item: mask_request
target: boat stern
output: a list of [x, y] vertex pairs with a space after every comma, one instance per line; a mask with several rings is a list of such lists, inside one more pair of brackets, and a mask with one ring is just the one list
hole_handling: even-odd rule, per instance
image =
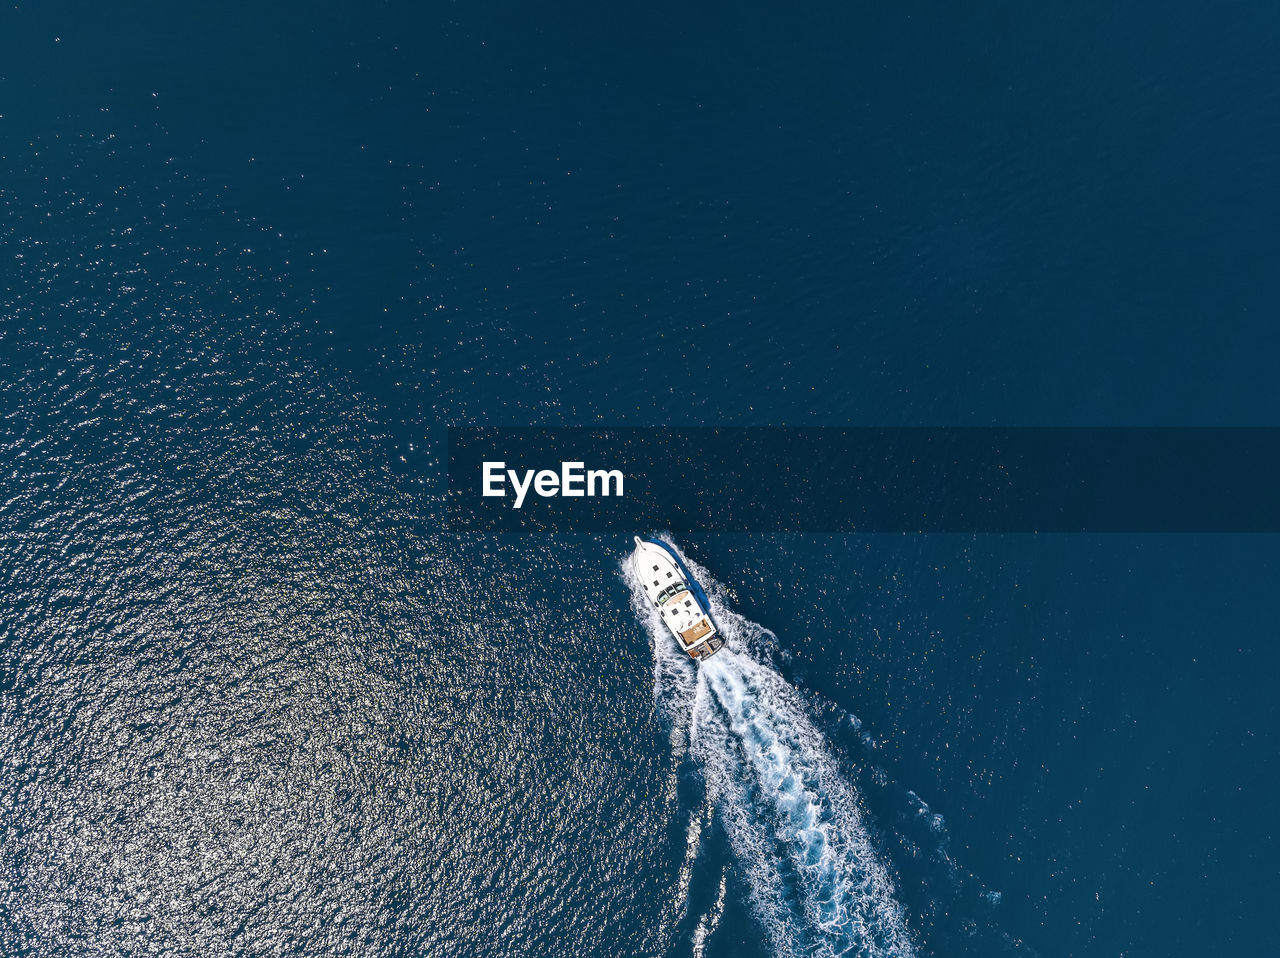
[[725, 645], [724, 641], [717, 633], [695, 646], [687, 650], [690, 656], [697, 661], [701, 661], [709, 658], [721, 649]]

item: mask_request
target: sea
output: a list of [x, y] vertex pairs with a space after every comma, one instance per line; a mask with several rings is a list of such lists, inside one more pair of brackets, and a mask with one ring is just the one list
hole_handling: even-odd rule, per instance
[[7, 956], [992, 956], [1196, 956], [1276, 953], [1280, 541], [1264, 534], [700, 534], [657, 528], [705, 585], [728, 647], [699, 667], [684, 658], [642, 601], [629, 567], [631, 535], [461, 533], [444, 522], [448, 426], [1280, 425], [1276, 275], [1280, 129], [1280, 9], [1264, 4], [765, 4], [131, 3], [11, 0], [0, 13], [0, 954]]

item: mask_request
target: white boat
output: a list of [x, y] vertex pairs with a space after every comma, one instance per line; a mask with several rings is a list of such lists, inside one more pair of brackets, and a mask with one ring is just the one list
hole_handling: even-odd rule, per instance
[[633, 566], [649, 599], [660, 612], [664, 623], [682, 649], [695, 660], [705, 659], [723, 647], [724, 643], [713, 620], [705, 593], [684, 565], [673, 548], [658, 539], [642, 540], [638, 535], [635, 539], [637, 548], [632, 558]]

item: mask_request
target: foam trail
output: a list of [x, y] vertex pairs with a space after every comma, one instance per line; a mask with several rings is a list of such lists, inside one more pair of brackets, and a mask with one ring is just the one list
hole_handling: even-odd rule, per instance
[[727, 875], [722, 873], [719, 880], [717, 894], [710, 911], [701, 919], [693, 934], [692, 947], [693, 958], [704, 958], [706, 950], [706, 942], [715, 931], [723, 914], [727, 887]]
[[[649, 627], [654, 649], [655, 701], [672, 724], [673, 745], [678, 738], [697, 762], [749, 886], [754, 908], [780, 956], [911, 956], [917, 952], [889, 872], [874, 844], [854, 787], [840, 774], [838, 762], [795, 689], [766, 662], [773, 646], [771, 634], [726, 608], [722, 588], [709, 589], [713, 610], [728, 646], [698, 667], [677, 649], [625, 562], [624, 573], [632, 588], [634, 606]], [[705, 586], [715, 586], [705, 572], [684, 559]], [[695, 950], [702, 950], [708, 931], [696, 932]]]

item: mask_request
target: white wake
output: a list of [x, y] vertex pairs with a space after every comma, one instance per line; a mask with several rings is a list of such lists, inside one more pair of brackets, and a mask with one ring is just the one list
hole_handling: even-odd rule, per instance
[[623, 572], [631, 587], [633, 606], [646, 623], [653, 643], [656, 701], [671, 726], [672, 746], [694, 758], [747, 880], [755, 912], [767, 930], [777, 954], [788, 956], [912, 956], [916, 950], [888, 870], [873, 843], [855, 787], [840, 774], [836, 759], [795, 688], [767, 663], [774, 638], [765, 629], [736, 615], [725, 605], [722, 589], [682, 553], [681, 558], [708, 591], [714, 615], [728, 643], [724, 649], [698, 667], [681, 652], [646, 599], [628, 560]]

